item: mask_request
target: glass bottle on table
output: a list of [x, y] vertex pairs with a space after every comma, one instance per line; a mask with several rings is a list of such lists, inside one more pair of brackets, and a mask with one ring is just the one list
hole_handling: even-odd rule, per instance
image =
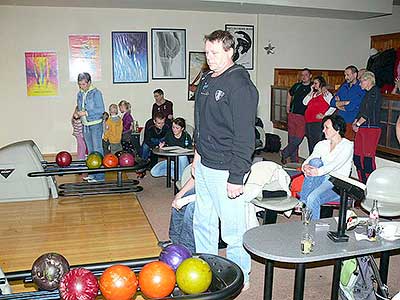
[[377, 200], [373, 200], [373, 205], [370, 211], [369, 216], [367, 228], [367, 235], [370, 240], [376, 240], [377, 236], [379, 232], [379, 217], [378, 202]]
[[309, 208], [305, 207], [303, 207], [302, 212], [302, 222], [303, 224], [301, 242], [301, 250], [303, 254], [308, 254], [312, 252], [314, 247], [315, 242], [314, 242], [312, 234], [310, 232], [310, 224], [312, 217], [312, 212]]

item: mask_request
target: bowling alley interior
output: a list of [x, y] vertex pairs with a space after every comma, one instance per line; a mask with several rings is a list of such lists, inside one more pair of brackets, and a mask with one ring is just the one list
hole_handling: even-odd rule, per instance
[[[0, 300], [7, 299], [219, 299], [400, 299], [400, 193], [398, 177], [400, 172], [400, 0], [300, 1], [252, 0], [95, 0], [2, 0], [0, 4], [0, 66], [2, 126], [0, 135]], [[217, 253], [190, 251], [171, 238], [172, 211], [186, 215], [187, 211], [174, 208], [179, 192], [192, 177], [191, 166], [196, 149], [195, 105], [202, 92], [195, 90], [209, 70], [204, 37], [216, 30], [229, 31], [235, 41], [233, 61], [245, 69], [258, 92], [256, 143], [243, 192], [249, 198], [243, 213], [255, 221], [243, 235], [243, 246], [252, 261], [248, 282], [242, 269], [230, 259], [229, 237], [225, 242], [220, 234]], [[284, 157], [284, 149], [290, 142], [289, 101], [297, 91], [291, 87], [302, 81], [301, 73], [308, 69], [312, 87], [316, 77], [325, 77], [327, 93], [331, 93], [334, 109], [337, 92], [345, 85], [348, 66], [354, 66], [361, 74], [361, 91], [365, 75], [374, 70], [380, 102], [378, 120], [380, 133], [373, 151], [373, 168], [363, 183], [351, 155], [351, 177], [327, 176], [338, 198], [322, 205], [320, 218], [308, 220], [300, 201], [302, 182], [296, 191], [294, 185], [296, 178], [308, 179], [302, 164], [310, 155], [307, 132], [301, 136], [295, 161]], [[152, 129], [158, 130], [154, 109], [165, 109], [170, 100], [173, 105], [162, 121], [173, 129], [179, 118], [184, 120], [185, 146], [157, 144], [149, 150], [149, 158], [144, 157], [144, 146]], [[91, 92], [101, 95], [104, 110], [94, 119], [95, 106], [86, 102]], [[110, 133], [113, 120], [120, 122], [117, 142], [90, 128], [100, 128]], [[270, 188], [279, 179], [266, 169], [274, 167], [287, 180], [285, 188]], [[365, 127], [356, 120], [347, 123], [354, 131], [355, 141]], [[204, 273], [209, 277], [193, 282], [185, 280]], [[193, 220], [180, 219], [180, 226], [193, 227]], [[115, 274], [126, 279], [121, 288], [113, 278]], [[154, 171], [156, 166], [163, 166], [161, 177]], [[361, 267], [369, 272], [366, 279], [361, 275]], [[364, 144], [370, 143], [373, 135], [366, 135]], [[334, 115], [347, 110], [339, 105]], [[304, 231], [311, 241], [306, 248]], [[190, 269], [190, 258], [199, 265]], [[240, 124], [241, 114], [232, 117]], [[195, 194], [187, 197], [194, 202]]]

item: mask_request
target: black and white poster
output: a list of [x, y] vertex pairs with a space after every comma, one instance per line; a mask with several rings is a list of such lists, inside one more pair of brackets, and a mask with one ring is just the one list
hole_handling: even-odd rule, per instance
[[248, 70], [252, 70], [254, 66], [254, 25], [241, 25], [225, 24], [225, 30], [229, 31], [233, 35], [235, 39], [235, 46], [233, 60], [234, 62], [243, 66]]

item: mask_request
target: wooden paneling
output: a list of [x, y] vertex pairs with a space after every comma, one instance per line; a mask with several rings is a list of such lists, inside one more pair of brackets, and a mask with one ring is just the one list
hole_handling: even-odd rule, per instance
[[[302, 69], [294, 69], [278, 68], [274, 68], [274, 86], [281, 87], [291, 87], [295, 83], [300, 81], [300, 77]], [[313, 77], [321, 75], [324, 77], [328, 84], [328, 88], [335, 89], [344, 82], [344, 70], [328, 70], [310, 69], [312, 73]]]
[[394, 49], [400, 48], [400, 32], [395, 33], [371, 36], [371, 48], [374, 48], [380, 51], [392, 48], [396, 48]]

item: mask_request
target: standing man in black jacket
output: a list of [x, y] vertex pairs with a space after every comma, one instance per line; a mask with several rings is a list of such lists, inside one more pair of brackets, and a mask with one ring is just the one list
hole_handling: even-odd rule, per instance
[[258, 92], [247, 71], [241, 65], [235, 65], [232, 59], [234, 52], [234, 37], [227, 31], [218, 30], [205, 37], [205, 51], [210, 71], [202, 77], [196, 92], [195, 115], [195, 140], [196, 150], [193, 165], [193, 174], [196, 179], [195, 183], [197, 199], [193, 221], [196, 251], [200, 253], [218, 254], [218, 216], [221, 221], [221, 237], [227, 244], [227, 257], [238, 264], [242, 268], [245, 278], [245, 287], [248, 287], [249, 275], [251, 264], [250, 257], [243, 247], [242, 242], [243, 235], [246, 230], [246, 219], [245, 204], [242, 195], [245, 175], [249, 172], [252, 162], [251, 158], [255, 147], [255, 136], [254, 127], [258, 101]]

